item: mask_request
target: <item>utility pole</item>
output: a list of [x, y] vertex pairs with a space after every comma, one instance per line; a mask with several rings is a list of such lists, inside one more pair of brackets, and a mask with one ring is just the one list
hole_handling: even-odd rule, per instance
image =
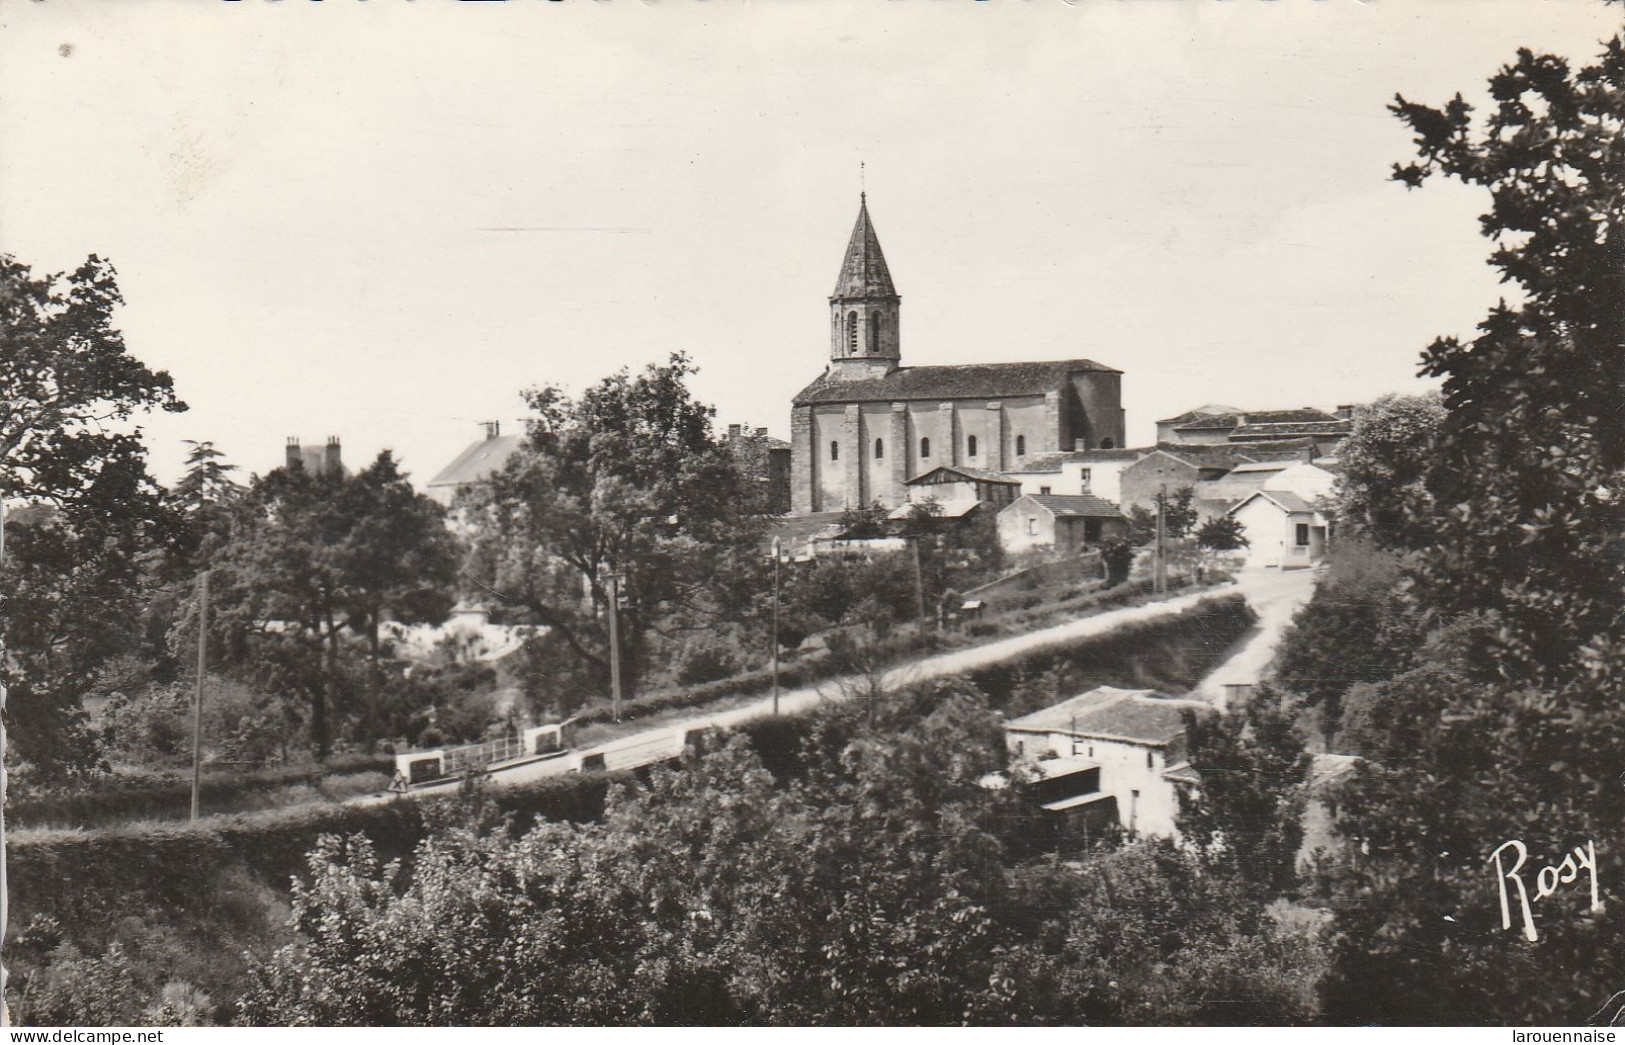
[[922, 573], [920, 553], [920, 542], [923, 538], [917, 535], [911, 541], [913, 578], [916, 598], [916, 613], [920, 631], [924, 633], [926, 626], [926, 613], [922, 579]]
[[198, 658], [194, 708], [194, 733], [192, 749], [193, 761], [193, 774], [191, 798], [191, 820], [196, 821], [199, 817], [200, 806], [201, 754], [201, 736], [204, 681], [207, 659], [207, 621], [209, 605], [209, 587], [210, 571], [206, 568], [201, 575], [199, 602]]
[[1163, 483], [1160, 488], [1157, 504], [1156, 529], [1156, 536], [1154, 556], [1154, 592], [1159, 595], [1165, 595], [1167, 591], [1166, 547], [1166, 523], [1165, 514], [1167, 498], [1167, 484]]
[[608, 605], [612, 699], [612, 716], [614, 721], [619, 722], [622, 691], [618, 626], [618, 614], [622, 577], [613, 571], [608, 577], [609, 593]]
[[779, 714], [780, 691], [779, 674], [779, 616], [781, 545], [779, 537], [774, 537], [772, 541], [773, 569], [773, 593], [772, 616], [771, 658], [772, 694], [772, 709], [775, 716]]

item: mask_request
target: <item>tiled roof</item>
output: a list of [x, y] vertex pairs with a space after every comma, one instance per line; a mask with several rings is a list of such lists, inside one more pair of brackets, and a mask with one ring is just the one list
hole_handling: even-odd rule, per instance
[[1231, 474], [1265, 473], [1282, 471], [1290, 465], [1291, 460], [1281, 460], [1256, 462], [1245, 462], [1235, 465], [1231, 470]]
[[1234, 428], [1229, 435], [1232, 440], [1253, 438], [1266, 439], [1279, 438], [1289, 433], [1303, 435], [1347, 435], [1352, 429], [1352, 422], [1348, 420], [1333, 419], [1325, 420], [1253, 423], [1250, 414], [1248, 423]]
[[860, 196], [860, 211], [851, 236], [832, 297], [846, 298], [895, 297], [896, 292], [866, 205], [866, 196]]
[[456, 487], [483, 480], [501, 470], [508, 460], [523, 445], [524, 437], [516, 435], [485, 437], [465, 449], [427, 483], [427, 487]]
[[970, 467], [954, 465], [952, 466], [937, 466], [907, 481], [907, 485], [922, 484], [927, 478], [940, 473], [949, 473], [965, 477], [966, 480], [993, 483], [1009, 486], [1020, 486], [1019, 481], [1011, 479], [1004, 474]]
[[1302, 408], [1289, 410], [1265, 411], [1240, 411], [1233, 413], [1200, 416], [1176, 425], [1175, 431], [1197, 431], [1226, 430], [1240, 427], [1273, 424], [1298, 424], [1320, 422], [1334, 422], [1338, 419], [1332, 414], [1317, 408]]
[[1007, 729], [1031, 732], [1056, 732], [1105, 739], [1127, 740], [1152, 745], [1165, 745], [1184, 732], [1184, 713], [1211, 714], [1214, 708], [1200, 701], [1163, 697], [1150, 690], [1129, 690], [1103, 686], [1053, 706], [1008, 722]]
[[1269, 499], [1285, 510], [1292, 512], [1315, 512], [1315, 506], [1299, 495], [1289, 491], [1259, 490], [1229, 508], [1231, 513], [1258, 497]]
[[1161, 425], [1174, 425], [1186, 423], [1204, 417], [1223, 415], [1234, 415], [1242, 412], [1233, 407], [1216, 404], [1208, 404], [1185, 412], [1174, 417], [1159, 420], [1154, 423]]
[[901, 367], [882, 377], [856, 380], [835, 379], [827, 371], [801, 391], [794, 399], [794, 405], [921, 400], [982, 399], [1041, 395], [1061, 388], [1070, 374], [1078, 372], [1120, 372], [1088, 359], [946, 366]]
[[1032, 494], [1020, 498], [1005, 509], [1009, 510], [1023, 501], [1035, 501], [1058, 517], [1122, 518], [1122, 514], [1118, 507], [1105, 499], [1090, 494], [1074, 495]]

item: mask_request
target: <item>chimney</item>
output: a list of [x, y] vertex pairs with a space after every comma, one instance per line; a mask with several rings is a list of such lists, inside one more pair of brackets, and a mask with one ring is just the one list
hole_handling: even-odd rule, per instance
[[769, 430], [765, 427], [757, 427], [754, 434], [759, 438], [766, 438]]
[[1074, 438], [1074, 451], [1083, 451], [1088, 449], [1086, 438]]
[[1302, 459], [1304, 463], [1313, 463], [1316, 456], [1316, 444], [1311, 441], [1309, 445], [1304, 448], [1302, 452]]
[[738, 424], [730, 424], [728, 427], [728, 438], [730, 442], [736, 441], [740, 438], [742, 425]]
[[285, 468], [290, 469], [303, 468], [303, 463], [300, 443], [298, 437], [287, 437], [285, 452]]
[[500, 421], [484, 421], [484, 425], [487, 439], [492, 439], [500, 436]]
[[1333, 413], [1337, 418], [1346, 420], [1351, 418], [1357, 406], [1353, 404], [1348, 404], [1344, 405], [1338, 405]]
[[339, 436], [330, 436], [327, 441], [323, 466], [323, 474], [342, 475], [341, 450]]

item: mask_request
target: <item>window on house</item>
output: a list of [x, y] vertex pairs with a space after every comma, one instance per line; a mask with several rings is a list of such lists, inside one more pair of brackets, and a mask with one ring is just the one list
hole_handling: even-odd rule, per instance
[[884, 449], [883, 440], [879, 439], [876, 439], [874, 445], [874, 459], [884, 459]]
[[1041, 486], [1039, 491], [1040, 495], [1047, 495], [1051, 494], [1052, 490], [1051, 486]]
[[849, 354], [854, 355], [858, 354], [858, 317], [856, 311], [851, 311], [848, 316], [847, 323], [847, 333]]
[[1026, 448], [1025, 435], [1017, 435], [1015, 442], [1015, 450], [1016, 456], [1024, 456]]
[[920, 449], [919, 453], [921, 458], [928, 458], [930, 455], [930, 441], [928, 437], [922, 437], [920, 441]]
[[1310, 525], [1305, 523], [1296, 524], [1296, 540], [1295, 542], [1298, 547], [1307, 547], [1310, 543]]
[[1151, 751], [1147, 751], [1146, 756], [1146, 765], [1148, 770], [1154, 768], [1154, 756]]
[[1108, 437], [1101, 440], [1100, 448], [1105, 449], [1111, 449], [1115, 447], [1114, 439]]
[[882, 321], [879, 314], [872, 314], [869, 318], [869, 354], [879, 354], [881, 341], [881, 329]]
[[973, 458], [977, 456], [977, 437], [973, 435], [967, 437], [967, 456]]
[[1037, 535], [1038, 531], [1038, 522], [1036, 518], [1029, 518], [1027, 521], [1027, 533], [1030, 535]]
[[1084, 492], [1088, 492], [1091, 482], [1091, 469], [1085, 468], [1080, 470], [1081, 485]]
[[830, 460], [834, 461], [839, 459], [839, 446], [838, 441], [831, 441], [830, 446]]

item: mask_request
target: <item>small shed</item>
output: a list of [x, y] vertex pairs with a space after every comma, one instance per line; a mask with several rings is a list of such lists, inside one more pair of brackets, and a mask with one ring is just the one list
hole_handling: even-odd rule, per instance
[[1019, 497], [999, 512], [997, 523], [1001, 546], [1007, 554], [1043, 549], [1068, 554], [1099, 545], [1103, 540], [1127, 534], [1128, 520], [1114, 504], [1094, 495], [1052, 495], [1036, 494]]

